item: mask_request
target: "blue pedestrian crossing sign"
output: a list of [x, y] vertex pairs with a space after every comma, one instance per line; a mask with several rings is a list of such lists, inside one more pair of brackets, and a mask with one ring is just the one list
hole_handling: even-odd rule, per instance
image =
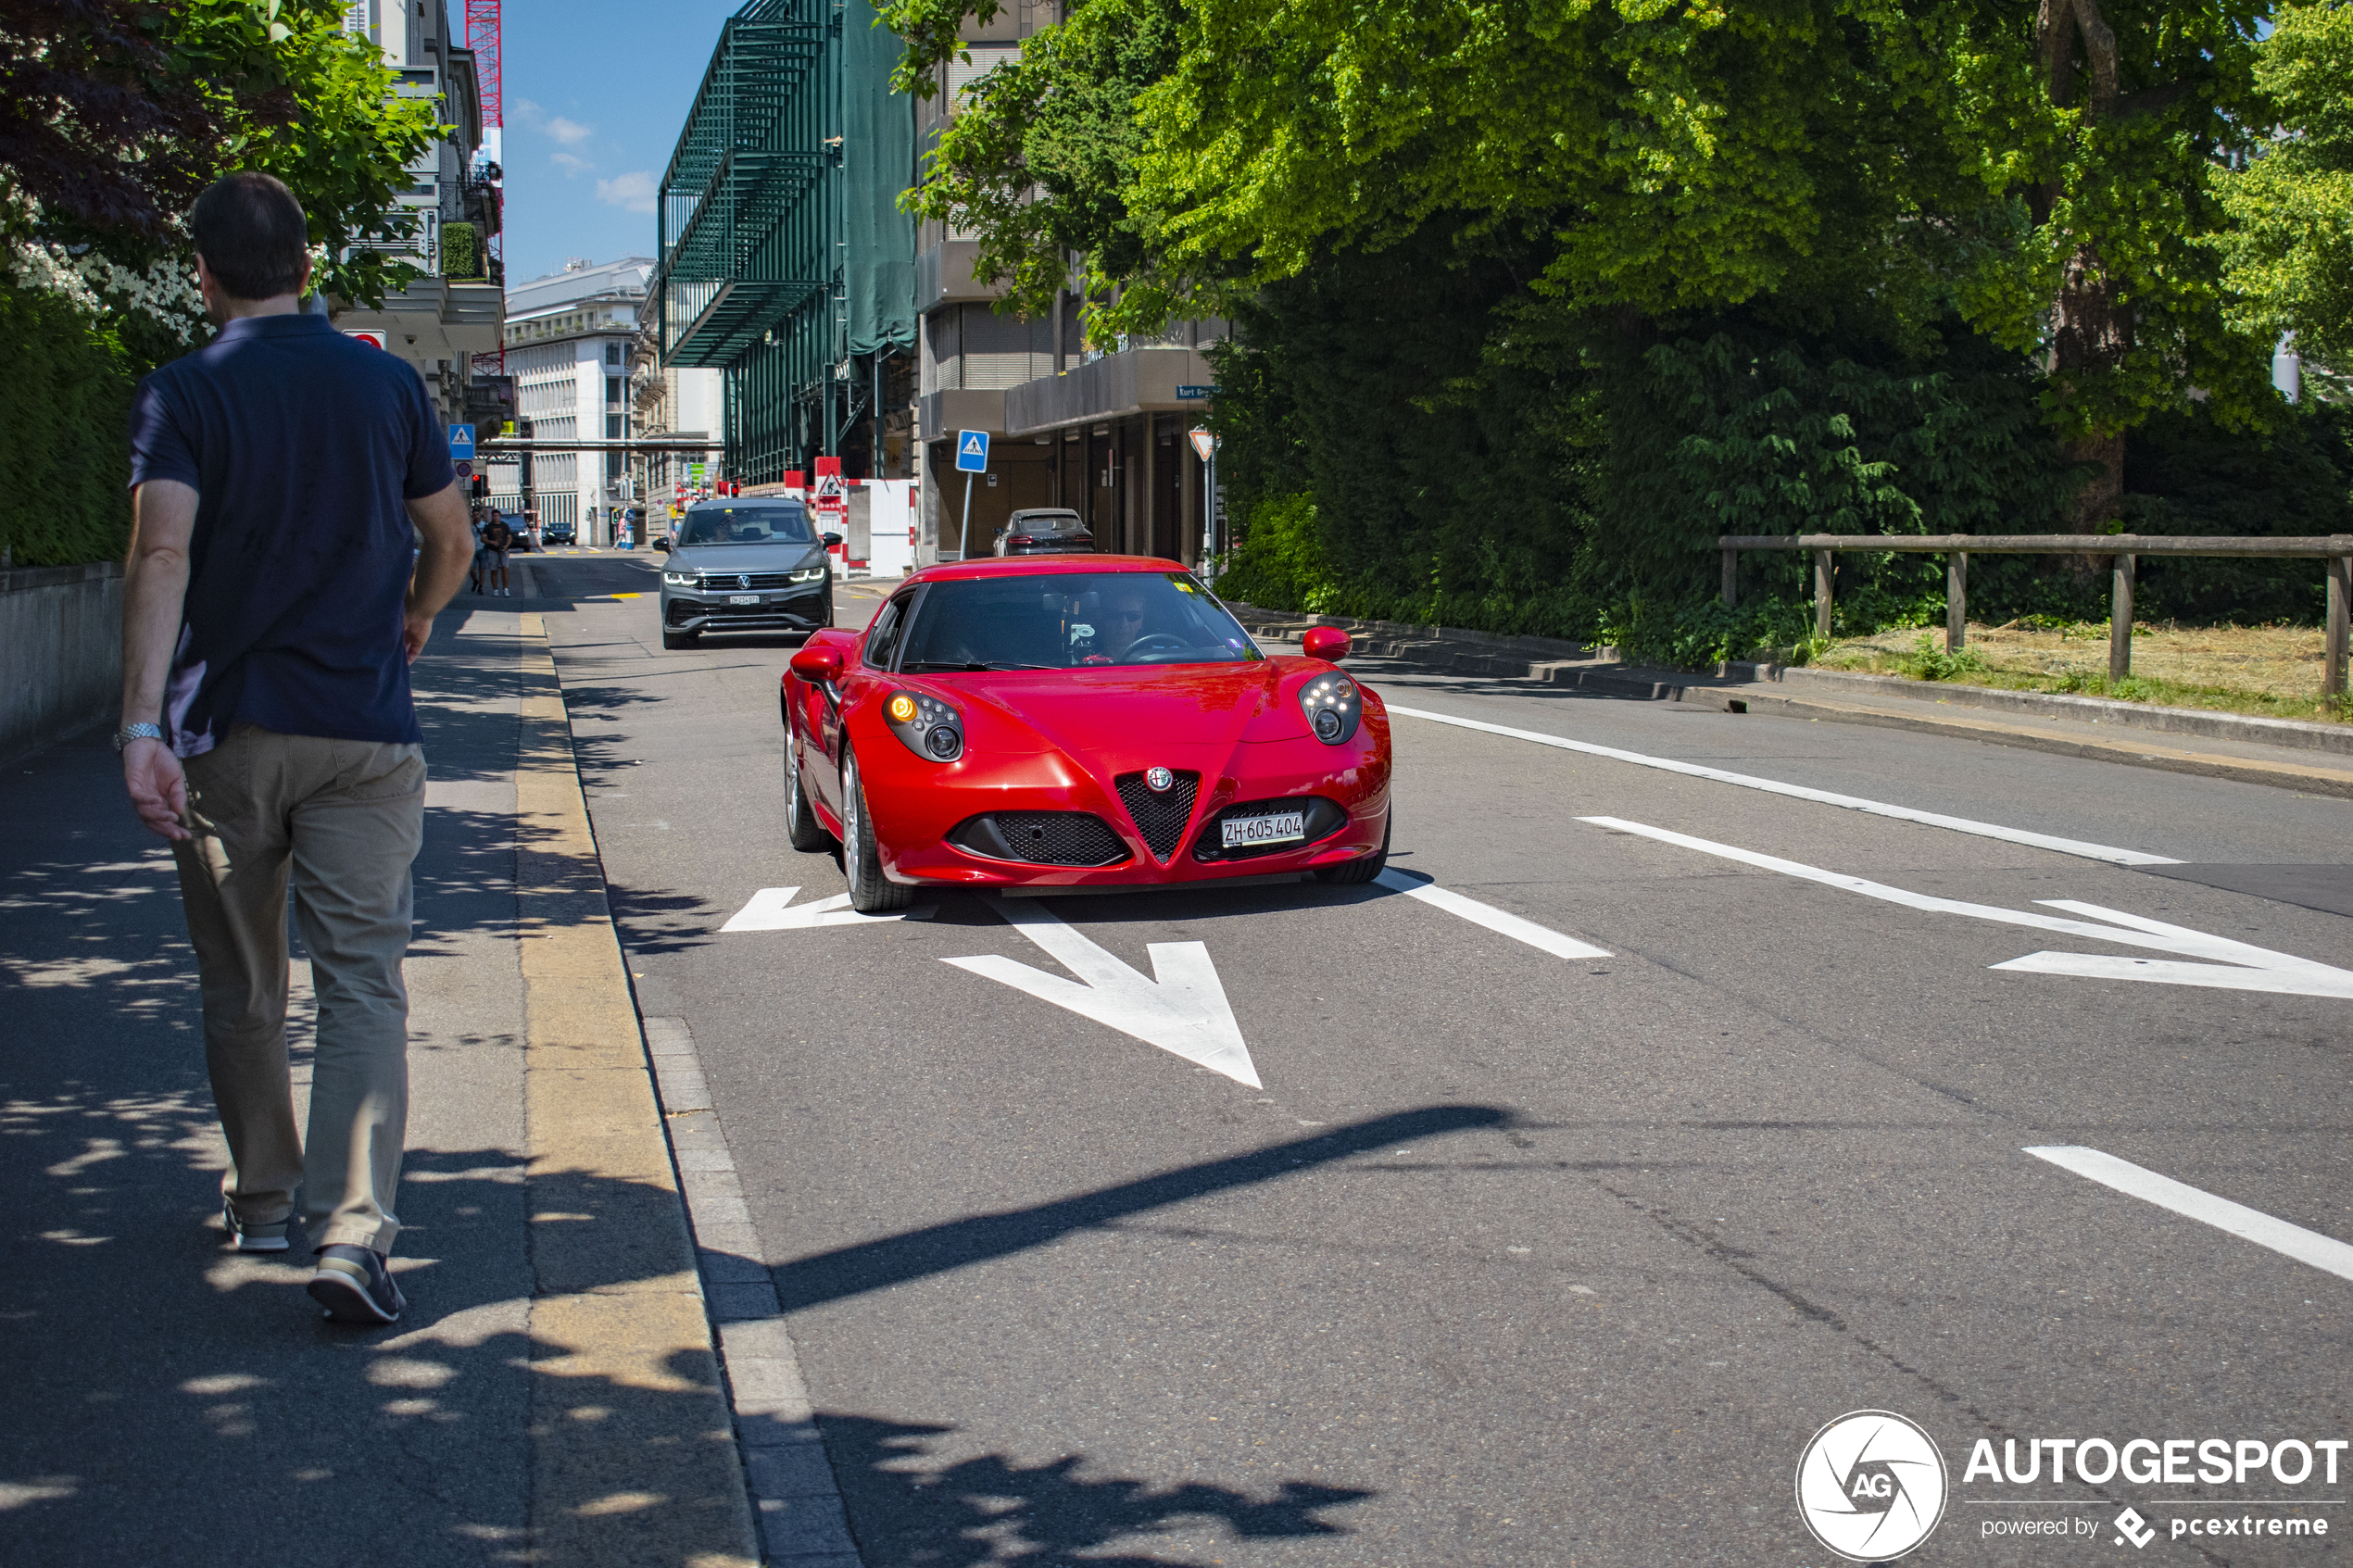
[[470, 461], [476, 456], [475, 438], [475, 428], [472, 423], [451, 424], [447, 427], [450, 456], [453, 461]]
[[957, 441], [956, 470], [964, 472], [978, 473], [987, 471], [989, 442], [988, 433], [981, 431], [960, 431]]

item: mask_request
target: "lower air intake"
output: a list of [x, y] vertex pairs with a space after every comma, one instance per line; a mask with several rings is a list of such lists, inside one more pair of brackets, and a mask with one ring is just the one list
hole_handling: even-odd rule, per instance
[[970, 852], [986, 858], [1033, 864], [1080, 867], [1110, 866], [1128, 858], [1128, 849], [1113, 828], [1101, 818], [1087, 812], [998, 812], [970, 818], [946, 834], [948, 841]]
[[1182, 843], [1184, 831], [1191, 816], [1201, 777], [1197, 771], [1174, 772], [1171, 787], [1158, 793], [1149, 789], [1142, 772], [1121, 775], [1114, 782], [1134, 822], [1154, 858], [1165, 862]]

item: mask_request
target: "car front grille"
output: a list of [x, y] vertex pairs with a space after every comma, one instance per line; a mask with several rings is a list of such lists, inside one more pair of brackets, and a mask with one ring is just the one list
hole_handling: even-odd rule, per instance
[[[1195, 841], [1193, 859], [1204, 862], [1227, 861], [1299, 851], [1335, 833], [1347, 824], [1348, 813], [1332, 800], [1319, 796], [1236, 802], [1213, 814]], [[1227, 818], [1270, 814], [1295, 809], [1304, 812], [1304, 837], [1301, 841], [1227, 847], [1223, 845], [1221, 824]]]
[[791, 585], [789, 571], [736, 573], [719, 572], [703, 575], [698, 584], [700, 591], [717, 593], [781, 589]]
[[1179, 771], [1168, 790], [1155, 794], [1149, 788], [1141, 772], [1120, 775], [1114, 783], [1131, 818], [1155, 858], [1165, 862], [1180, 845], [1184, 829], [1190, 819], [1201, 776], [1195, 771]]
[[1128, 848], [1108, 823], [1090, 812], [1006, 811], [975, 816], [959, 824], [946, 835], [948, 841], [973, 853], [992, 859], [1056, 866], [1092, 867], [1110, 865], [1129, 858]]

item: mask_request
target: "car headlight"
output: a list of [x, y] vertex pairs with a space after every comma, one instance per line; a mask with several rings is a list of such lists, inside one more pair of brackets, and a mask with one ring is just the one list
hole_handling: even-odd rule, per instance
[[662, 574], [663, 582], [669, 585], [686, 588], [695, 588], [699, 586], [698, 573], [691, 571], [676, 571], [665, 570]]
[[1299, 697], [1302, 710], [1316, 738], [1327, 745], [1341, 745], [1353, 738], [1358, 731], [1362, 705], [1361, 696], [1350, 678], [1336, 672], [1311, 681], [1300, 689]]
[[789, 580], [796, 584], [819, 581], [828, 575], [829, 569], [824, 565], [792, 571]]
[[900, 741], [918, 755], [935, 762], [952, 762], [962, 757], [964, 742], [963, 721], [956, 710], [928, 695], [901, 691], [893, 694], [883, 706], [886, 721]]

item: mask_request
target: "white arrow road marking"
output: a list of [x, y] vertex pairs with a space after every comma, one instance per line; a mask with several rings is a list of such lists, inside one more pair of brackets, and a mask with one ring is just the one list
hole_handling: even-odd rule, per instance
[[2182, 863], [2175, 859], [1935, 813], [1571, 739], [1452, 715], [1390, 704], [1387, 709], [1391, 715], [1415, 718], [1501, 735], [1655, 769], [1890, 818], [2128, 866]]
[[1077, 983], [995, 954], [942, 960], [1001, 983], [1155, 1046], [1255, 1088], [1263, 1087], [1205, 946], [1199, 942], [1149, 944], [1155, 978], [1149, 979], [1028, 899], [1001, 901], [999, 911], [1028, 939], [1080, 979]]
[[1564, 959], [1576, 960], [1611, 957], [1611, 952], [1558, 933], [1520, 917], [1390, 868], [1375, 879], [1378, 884], [1423, 901], [1472, 922]]
[[2025, 1152], [2123, 1193], [2213, 1226], [2348, 1280], [2353, 1280], [2353, 1245], [2281, 1220], [2165, 1176], [2102, 1151], [2079, 1145], [2025, 1148]]
[[862, 914], [849, 908], [850, 895], [844, 893], [797, 907], [787, 908], [799, 890], [799, 886], [759, 889], [745, 907], [721, 927], [722, 933], [797, 929], [851, 925], [912, 919], [929, 919], [936, 911], [934, 907], [918, 907], [885, 914]]
[[1928, 912], [1947, 913], [2168, 952], [2210, 962], [2192, 963], [2045, 951], [1990, 967], [1997, 969], [2347, 998], [2353, 998], [2353, 972], [2092, 904], [2070, 900], [2037, 900], [2045, 906], [2088, 916], [2105, 923], [2095, 923], [1914, 893], [1868, 880], [1616, 818], [1588, 817], [1580, 821], [1841, 888]]

